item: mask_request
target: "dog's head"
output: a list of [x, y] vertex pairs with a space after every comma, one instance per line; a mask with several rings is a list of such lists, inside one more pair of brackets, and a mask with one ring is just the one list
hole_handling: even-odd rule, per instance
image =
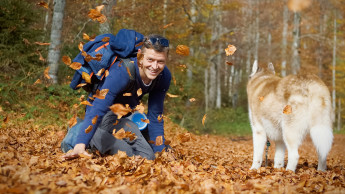
[[266, 66], [259, 66], [257, 60], [255, 60], [252, 67], [252, 71], [250, 75], [249, 74], [249, 78], [251, 78], [257, 75], [265, 75], [269, 74], [271, 75], [275, 75], [275, 71], [274, 67], [272, 63], [270, 63]]

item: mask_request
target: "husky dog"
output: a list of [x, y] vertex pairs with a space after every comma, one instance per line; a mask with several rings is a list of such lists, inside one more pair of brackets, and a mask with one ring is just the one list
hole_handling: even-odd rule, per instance
[[315, 75], [310, 74], [300, 75], [292, 75], [282, 78], [275, 76], [275, 71], [272, 63], [268, 64], [267, 67], [259, 67], [255, 60], [247, 87], [249, 109], [249, 116], [253, 134], [253, 145], [254, 149], [252, 169], [257, 169], [261, 167], [264, 149], [267, 138], [275, 142], [276, 147], [274, 161], [274, 168], [279, 168], [284, 167], [284, 160], [285, 150], [287, 147], [288, 153], [288, 161], [286, 170], [290, 170], [295, 171], [299, 158], [298, 149], [307, 133], [309, 133], [318, 153], [318, 170], [325, 171], [327, 167], [326, 162], [327, 156], [332, 146], [333, 136], [332, 128], [333, 116], [330, 93], [326, 85]]

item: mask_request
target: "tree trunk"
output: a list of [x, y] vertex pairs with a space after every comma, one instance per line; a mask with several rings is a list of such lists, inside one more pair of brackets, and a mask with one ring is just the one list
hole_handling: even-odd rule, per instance
[[209, 102], [208, 87], [208, 82], [209, 84], [208, 77], [208, 69], [205, 69], [204, 76], [204, 93], [205, 97], [204, 95], [205, 101], [205, 112], [207, 112], [209, 108]]
[[285, 77], [286, 76], [286, 72], [287, 54], [287, 40], [288, 22], [288, 8], [286, 4], [286, 0], [284, 1], [283, 16], [283, 23], [282, 40], [282, 53], [281, 58], [282, 56], [281, 72], [281, 76]]
[[256, 23], [255, 30], [255, 43], [254, 60], [260, 61], [258, 60], [259, 46], [260, 38], [259, 21], [260, 14], [259, 9], [259, 0], [256, 0], [256, 20], [255, 25]]
[[116, 0], [103, 0], [102, 4], [104, 5], [103, 14], [107, 17], [107, 21], [103, 23], [100, 23], [99, 30], [100, 34], [111, 33], [111, 15], [112, 9], [115, 4], [116, 6]]
[[[252, 12], [253, 8], [252, 3], [253, 0], [249, 0], [248, 3], [248, 7], [244, 8], [245, 10], [246, 8], [245, 12], [246, 14], [244, 18], [245, 18], [244, 23], [248, 23], [249, 25], [247, 30], [246, 31], [246, 37], [247, 39], [246, 43], [247, 47], [246, 52], [247, 52], [246, 63], [246, 71], [247, 75], [249, 75], [251, 70], [251, 63], [252, 49], [251, 44], [253, 41], [252, 36], [253, 32], [252, 17]], [[230, 87], [232, 87], [231, 85]]]
[[334, 112], [336, 109], [336, 81], [335, 83], [336, 79], [335, 71], [336, 63], [336, 53], [337, 35], [337, 28], [336, 13], [335, 16], [334, 21], [334, 25], [333, 44], [333, 51], [332, 68], [332, 107]]
[[301, 20], [300, 13], [298, 12], [294, 12], [294, 24], [293, 35], [292, 54], [292, 62], [291, 64], [292, 74], [296, 74], [299, 72], [300, 68], [300, 58], [299, 54], [300, 42], [300, 24]]
[[341, 101], [339, 97], [338, 102], [338, 108], [337, 123], [337, 130], [340, 131], [342, 127], [341, 116], [341, 110], [342, 112], [341, 107]]
[[50, 68], [49, 73], [49, 75], [52, 79], [52, 83], [56, 84], [58, 81], [57, 77], [58, 69], [58, 63], [60, 59], [61, 35], [63, 21], [65, 2], [65, 0], [54, 0], [54, 9], [52, 21], [51, 36], [50, 38], [51, 40], [49, 48], [48, 59], [48, 64]]

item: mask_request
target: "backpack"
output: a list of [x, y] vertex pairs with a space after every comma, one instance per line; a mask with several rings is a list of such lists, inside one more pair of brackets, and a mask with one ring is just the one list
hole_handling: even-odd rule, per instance
[[[135, 57], [138, 51], [141, 47], [144, 36], [134, 30], [122, 29], [115, 35], [111, 34], [105, 34], [95, 37], [95, 39], [90, 41], [83, 46], [83, 51], [78, 54], [73, 60], [73, 62], [81, 63], [81, 68], [77, 70], [74, 75], [70, 84], [70, 87], [75, 90], [79, 89], [78, 85], [82, 83], [86, 83], [87, 84], [82, 88], [89, 92], [95, 93], [98, 87], [98, 85], [103, 79], [105, 75], [105, 70], [107, 70], [116, 62], [119, 61], [128, 68], [131, 74], [130, 81], [131, 79], [131, 84], [135, 79], [135, 67], [134, 63], [131, 63], [129, 57]], [[83, 77], [83, 72], [87, 73], [90, 77], [91, 83], [87, 83]], [[104, 70], [101, 74], [97, 73], [102, 69]]]

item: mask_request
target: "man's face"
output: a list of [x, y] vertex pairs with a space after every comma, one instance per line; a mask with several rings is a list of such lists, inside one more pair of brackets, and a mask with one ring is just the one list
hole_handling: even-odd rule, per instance
[[157, 52], [153, 49], [145, 49], [142, 51], [144, 56], [143, 57], [139, 62], [140, 63], [139, 68], [141, 79], [145, 82], [143, 83], [148, 84], [160, 74], [163, 70], [165, 66], [167, 59], [167, 53], [165, 52]]

